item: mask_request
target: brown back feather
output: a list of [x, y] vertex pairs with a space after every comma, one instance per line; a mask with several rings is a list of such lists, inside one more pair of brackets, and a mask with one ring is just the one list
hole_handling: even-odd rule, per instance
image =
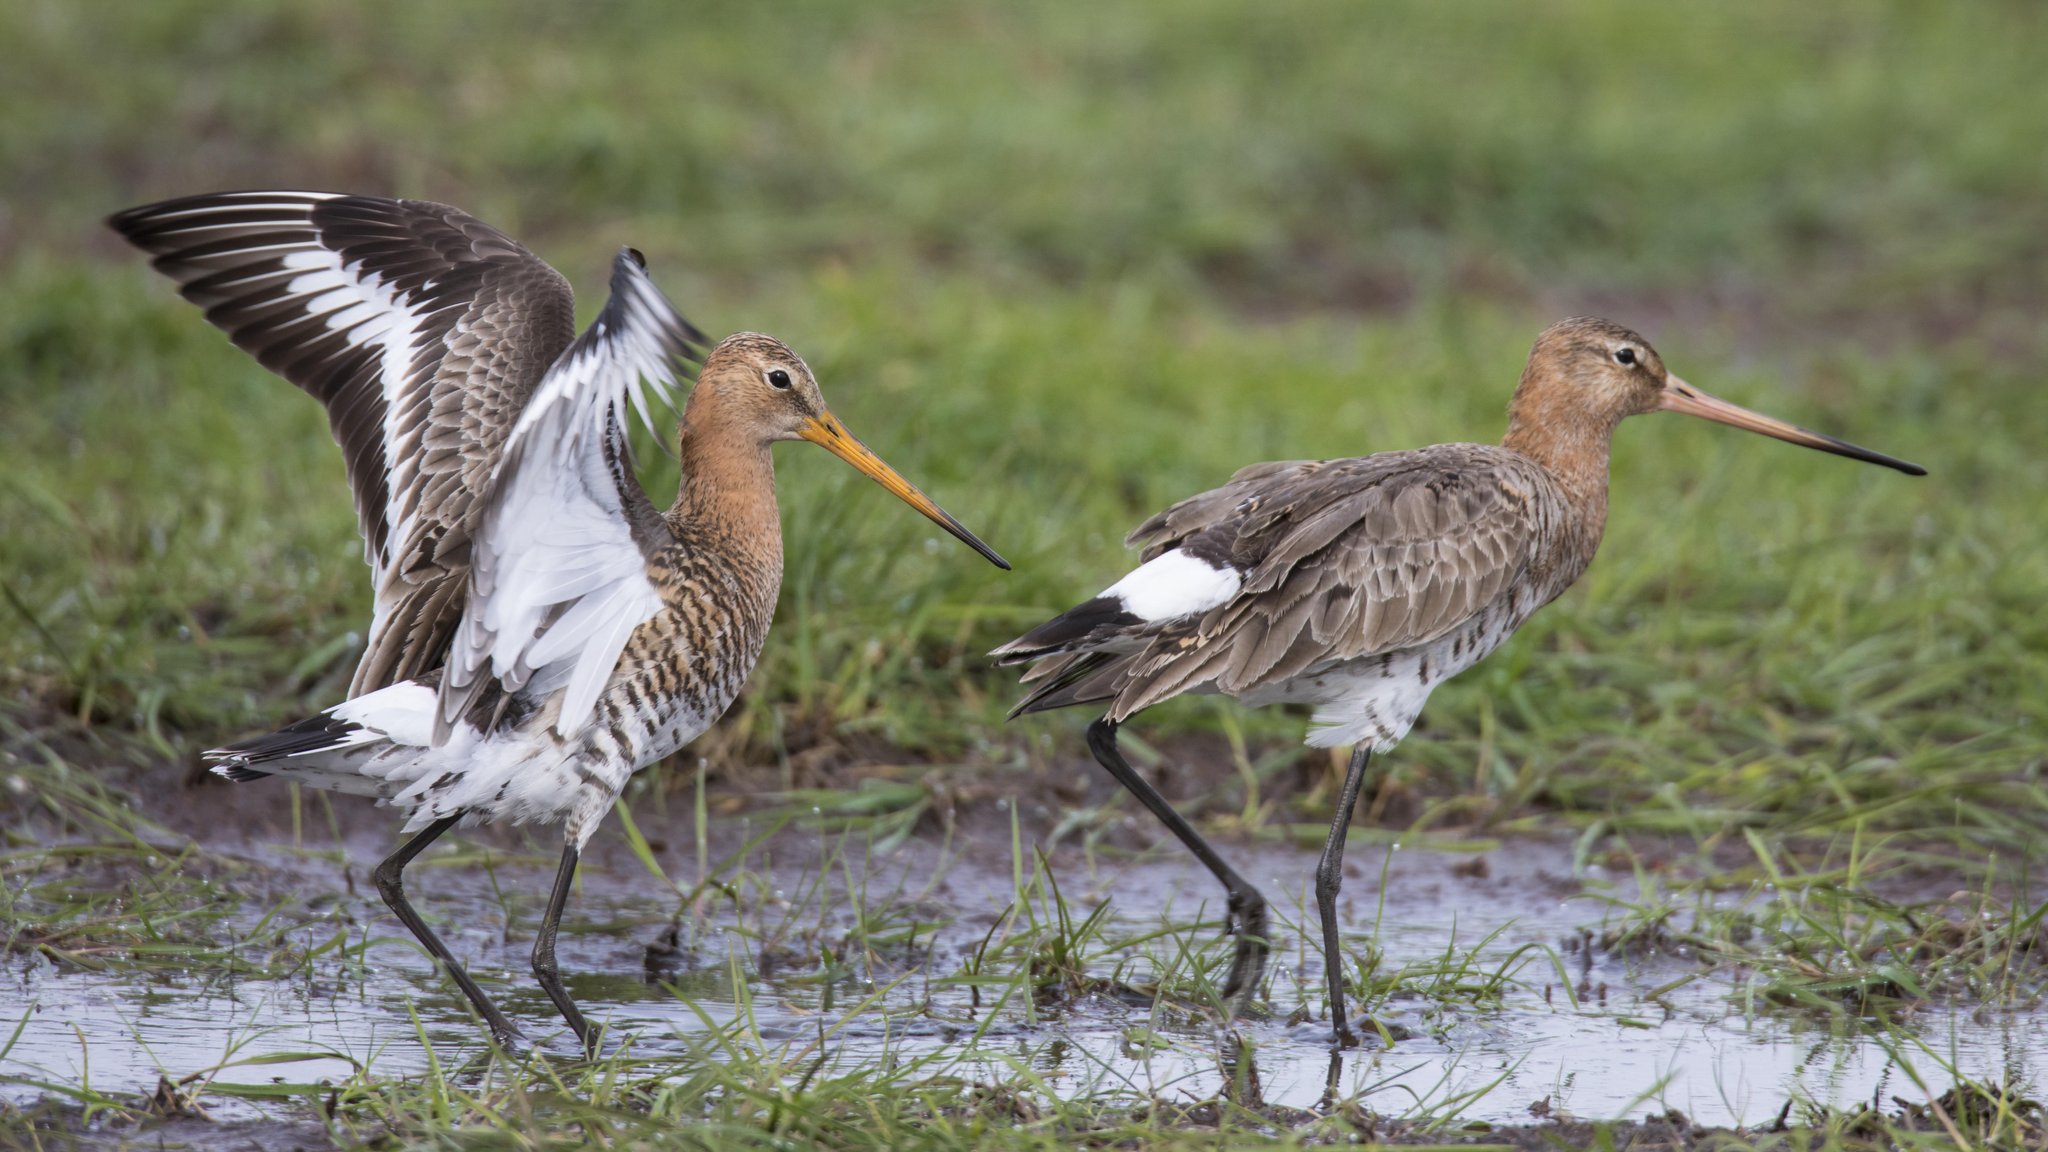
[[1148, 559], [1173, 548], [1228, 559], [1246, 574], [1240, 595], [1196, 620], [1136, 626], [1113, 638], [1126, 645], [1142, 639], [1142, 647], [1115, 657], [1027, 710], [1110, 699], [1109, 716], [1118, 721], [1177, 694], [1207, 689], [1235, 694], [1300, 674], [1318, 665], [1417, 646], [1441, 638], [1522, 582], [1543, 584], [1527, 605], [1531, 609], [1563, 589], [1579, 571], [1539, 571], [1546, 546], [1558, 543], [1564, 504], [1548, 474], [1521, 454], [1494, 446], [1458, 444], [1353, 459], [1255, 464], [1219, 488], [1181, 501], [1141, 525], [1130, 537]]

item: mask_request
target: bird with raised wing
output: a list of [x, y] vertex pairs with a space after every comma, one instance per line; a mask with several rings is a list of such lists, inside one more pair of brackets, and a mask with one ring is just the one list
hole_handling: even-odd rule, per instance
[[[770, 446], [802, 438], [832, 451], [1003, 569], [1008, 563], [854, 438], [828, 409], [807, 364], [779, 340], [749, 332], [711, 343], [674, 310], [630, 248], [614, 260], [609, 301], [580, 337], [574, 330], [572, 289], [559, 273], [501, 232], [445, 204], [326, 193], [258, 191], [201, 195], [132, 209], [109, 220], [246, 352], [322, 402], [344, 457], [375, 590], [372, 620], [347, 701], [284, 729], [205, 754], [233, 782], [272, 776], [374, 799], [405, 811], [409, 839], [374, 871], [383, 900], [451, 976], [504, 1048], [530, 1047], [405, 898], [402, 871], [431, 842], [458, 824], [560, 822], [566, 842], [531, 957], [534, 975], [585, 1049], [594, 1052], [600, 1036], [561, 984], [554, 941], [581, 852], [632, 774], [694, 740], [731, 704], [760, 654], [777, 599], [784, 560]], [[626, 435], [629, 404], [652, 428], [648, 392], [668, 395], [678, 366], [702, 358], [677, 431], [681, 485], [672, 507], [658, 509], [634, 478]]]
[[1508, 431], [1500, 445], [1453, 444], [1346, 459], [1263, 463], [1244, 468], [1222, 487], [1180, 501], [1139, 526], [1126, 542], [1142, 549], [1142, 563], [1106, 590], [991, 653], [1003, 664], [1032, 663], [1022, 679], [1033, 686], [1011, 716], [1083, 704], [1107, 705], [1087, 734], [1093, 756], [1167, 826], [1223, 885], [1236, 948], [1221, 991], [1230, 999], [1249, 994], [1261, 975], [1268, 944], [1265, 900], [1117, 751], [1117, 727], [1142, 710], [1183, 693], [1225, 694], [1252, 706], [1287, 703], [1312, 707], [1311, 747], [1355, 746], [1315, 877], [1330, 1016], [1340, 1046], [1356, 1043], [1347, 1015], [1335, 905], [1348, 829], [1373, 752], [1386, 753], [1408, 733], [1436, 685], [1479, 662], [1587, 570], [1604, 530], [1612, 434], [1625, 417], [1659, 411], [1682, 412], [1919, 476], [1924, 468], [1735, 406], [1673, 376], [1641, 335], [1606, 320], [1573, 317], [1540, 334], [1509, 407]]

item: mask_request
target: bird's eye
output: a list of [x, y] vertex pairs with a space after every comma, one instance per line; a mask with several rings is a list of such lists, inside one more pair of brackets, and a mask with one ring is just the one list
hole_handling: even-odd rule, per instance
[[788, 390], [792, 385], [791, 375], [786, 371], [780, 368], [769, 371], [766, 375], [767, 381], [775, 388], [781, 390]]
[[1635, 350], [1631, 347], [1624, 346], [1614, 352], [1613, 357], [1619, 363], [1625, 366], [1634, 366], [1637, 362], [1637, 356]]

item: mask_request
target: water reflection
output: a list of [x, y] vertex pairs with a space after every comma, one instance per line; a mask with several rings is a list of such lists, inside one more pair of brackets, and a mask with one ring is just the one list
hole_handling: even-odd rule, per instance
[[[1108, 980], [1070, 1001], [1039, 1003], [960, 976], [1012, 889], [1008, 874], [979, 876], [955, 864], [948, 890], [960, 917], [948, 929], [926, 929], [908, 958], [786, 956], [760, 975], [755, 941], [715, 918], [665, 940], [642, 886], [629, 878], [588, 877], [585, 900], [592, 923], [640, 923], [639, 931], [565, 934], [560, 957], [573, 994], [616, 1041], [642, 1052], [687, 1051], [693, 1038], [751, 1021], [747, 1039], [772, 1051], [818, 1051], [838, 1070], [944, 1053], [957, 1076], [1010, 1081], [1021, 1062], [1056, 1093], [1330, 1110], [1355, 1103], [1380, 1114], [1516, 1123], [1543, 1116], [1640, 1117], [1675, 1108], [1704, 1125], [1767, 1124], [1793, 1099], [1844, 1107], [1940, 1094], [1959, 1072], [1982, 1080], [2032, 1083], [2048, 1057], [2048, 1031], [2026, 1013], [1925, 1007], [1889, 1031], [1846, 1016], [1738, 1012], [1730, 985], [1710, 977], [1671, 987], [1692, 966], [1678, 961], [1632, 961], [1587, 950], [1571, 958], [1570, 979], [1589, 994], [1576, 1002], [1529, 969], [1483, 1009], [1412, 998], [1373, 1005], [1384, 1033], [1366, 1029], [1364, 1047], [1335, 1054], [1327, 1024], [1286, 1018], [1296, 1003], [1315, 1004], [1314, 973], [1297, 990], [1287, 964], [1276, 963], [1272, 1018], [1244, 1020], [1224, 1031], [1196, 1006], [1158, 1004]], [[223, 1065], [224, 1082], [340, 1080], [365, 1063], [387, 1076], [426, 1071], [428, 1044], [445, 1056], [476, 1051], [479, 1037], [462, 1001], [414, 949], [398, 942], [370, 947], [367, 968], [321, 967], [294, 981], [227, 981], [203, 973], [139, 982], [18, 961], [6, 975], [22, 1032], [0, 1063], [0, 1100], [26, 1101], [59, 1084], [144, 1095], [158, 1080]], [[1392, 899], [1377, 941], [1389, 966], [1429, 960], [1470, 925], [1508, 926], [1479, 950], [1488, 963], [1502, 963], [1530, 944], [1553, 945], [1599, 917], [1596, 909], [1514, 887], [1453, 885]], [[482, 984], [518, 1019], [545, 1029], [557, 1018], [523, 971], [523, 934], [506, 931], [497, 894], [452, 882], [427, 900]], [[1179, 883], [1171, 864], [1102, 866], [1093, 889], [1140, 908], [1160, 906], [1145, 895]], [[1269, 891], [1282, 891], [1293, 854], [1271, 854]], [[256, 1104], [208, 1100], [216, 1115], [248, 1114]], [[292, 1064], [248, 1063], [298, 1053]], [[1414, 852], [1403, 867], [1431, 867]]]

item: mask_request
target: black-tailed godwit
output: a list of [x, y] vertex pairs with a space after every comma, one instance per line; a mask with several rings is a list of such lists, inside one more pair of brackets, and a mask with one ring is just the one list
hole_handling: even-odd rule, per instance
[[1249, 993], [1262, 971], [1266, 948], [1266, 901], [1117, 752], [1117, 727], [1139, 711], [1182, 693], [1222, 693], [1252, 705], [1291, 703], [1313, 706], [1312, 747], [1355, 746], [1315, 878], [1331, 1018], [1340, 1046], [1356, 1043], [1346, 1016], [1335, 904], [1347, 831], [1372, 753], [1389, 751], [1409, 732], [1435, 685], [1477, 663], [1586, 571], [1601, 538], [1607, 511], [1610, 438], [1622, 418], [1661, 410], [1682, 412], [1919, 476], [1921, 467], [1737, 407], [1673, 377], [1642, 336], [1605, 320], [1575, 317], [1552, 326], [1539, 336], [1509, 407], [1509, 427], [1501, 445], [1454, 444], [1347, 459], [1264, 463], [1246, 467], [1220, 488], [1181, 501], [1139, 526], [1126, 542], [1143, 549], [1142, 564], [1105, 591], [992, 652], [1003, 663], [1034, 662], [1023, 681], [1036, 685], [1011, 714], [1107, 703], [1088, 735], [1093, 755], [1188, 847], [1224, 886], [1237, 947], [1223, 989], [1227, 998]]
[[204, 195], [136, 208], [110, 221], [240, 346], [324, 404], [345, 460], [376, 593], [367, 644], [346, 702], [280, 731], [207, 753], [217, 772], [237, 782], [275, 775], [320, 788], [365, 795], [407, 811], [410, 839], [374, 871], [382, 898], [453, 978], [505, 1048], [528, 1044], [405, 899], [403, 867], [458, 823], [561, 822], [566, 843], [532, 954], [533, 973], [588, 1052], [599, 1038], [561, 984], [553, 944], [581, 851], [632, 773], [692, 741], [731, 704], [760, 653], [777, 599], [783, 553], [770, 450], [775, 441], [806, 439], [840, 456], [1002, 568], [1003, 559], [864, 447], [829, 411], [805, 362], [775, 338], [746, 332], [726, 338], [705, 355], [679, 424], [680, 489], [672, 508], [658, 509], [633, 477], [625, 434], [628, 403], [652, 426], [645, 392], [674, 384], [672, 365], [710, 343], [667, 302], [630, 249], [615, 259], [609, 303], [579, 338], [568, 281], [503, 233], [456, 209], [434, 203], [321, 193], [260, 191]]

